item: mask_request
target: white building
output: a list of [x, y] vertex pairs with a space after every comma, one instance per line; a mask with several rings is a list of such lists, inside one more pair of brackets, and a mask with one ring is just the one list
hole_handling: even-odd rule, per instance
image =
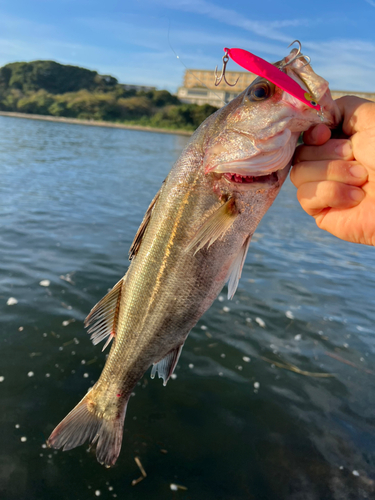
[[[209, 104], [220, 108], [234, 98], [249, 86], [256, 77], [255, 74], [248, 72], [242, 72], [226, 71], [227, 82], [234, 83], [239, 78], [238, 83], [233, 87], [229, 86], [223, 80], [217, 88], [215, 85], [215, 71], [189, 69], [185, 71], [184, 80], [184, 85], [178, 89], [177, 96], [182, 102], [196, 104]], [[345, 95], [353, 95], [370, 100], [375, 101], [375, 93], [363, 92], [341, 91], [331, 91], [332, 97], [335, 99]]]

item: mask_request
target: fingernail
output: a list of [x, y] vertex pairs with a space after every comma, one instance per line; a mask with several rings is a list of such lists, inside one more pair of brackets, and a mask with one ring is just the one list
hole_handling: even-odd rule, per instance
[[342, 157], [348, 157], [352, 155], [352, 146], [350, 142], [351, 141], [342, 141], [337, 147], [336, 145], [335, 152], [336, 154]]
[[363, 199], [364, 195], [364, 193], [362, 190], [358, 189], [354, 190], [352, 190], [350, 191], [350, 195], [351, 199], [355, 201], [359, 201]]
[[355, 165], [350, 168], [349, 171], [352, 176], [356, 178], [362, 178], [366, 177], [367, 173], [366, 169], [363, 166], [359, 165]]

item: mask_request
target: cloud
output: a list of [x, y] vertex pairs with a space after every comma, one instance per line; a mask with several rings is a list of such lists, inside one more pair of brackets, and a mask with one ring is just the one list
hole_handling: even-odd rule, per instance
[[371, 0], [365, 0], [367, 3], [374, 7], [375, 7], [375, 1]]
[[[243, 47], [272, 62], [279, 60], [288, 53], [287, 45], [303, 31], [303, 52], [311, 57], [313, 68], [331, 83], [332, 89], [372, 91], [375, 78], [374, 43], [360, 39], [361, 33], [354, 39], [333, 37], [328, 39], [326, 28], [317, 34], [315, 20], [294, 19], [271, 21], [254, 21], [231, 9], [218, 6], [208, 0], [153, 0], [140, 14], [134, 10], [121, 17], [107, 11], [100, 17], [100, 12], [87, 18], [79, 14], [65, 22], [47, 23], [42, 16], [40, 22], [9, 15], [0, 11], [0, 65], [15, 61], [29, 61], [37, 59], [51, 59], [62, 63], [79, 65], [106, 74], [111, 74], [122, 82], [155, 86], [174, 91], [181, 85], [185, 68], [214, 69], [217, 64], [220, 68], [223, 46]], [[239, 67], [230, 61], [228, 70], [235, 70]], [[341, 18], [339, 33], [345, 33]], [[318, 25], [327, 21], [317, 20]], [[339, 22], [330, 18], [330, 23]]]
[[37, 22], [18, 16], [10, 15], [3, 11], [0, 11], [0, 30], [1, 36], [10, 40], [17, 37], [17, 34], [22, 34], [22, 37], [30, 39], [39, 38], [51, 38], [49, 37], [57, 38], [61, 32], [58, 25], [53, 25], [49, 23]]
[[304, 52], [311, 57], [313, 69], [329, 81], [332, 89], [354, 91], [361, 91], [374, 92], [375, 70], [375, 62], [373, 58], [375, 51], [375, 44], [354, 39], [336, 39], [320, 42], [307, 41], [304, 45]]
[[229, 9], [221, 7], [205, 0], [159, 0], [159, 3], [170, 8], [203, 15], [227, 25], [233, 26], [247, 30], [262, 37], [287, 43], [290, 43], [290, 38], [276, 29], [291, 26], [308, 26], [308, 21], [304, 19], [284, 20], [270, 22], [254, 21], [246, 18], [242, 13]]
[[163, 41], [167, 44], [168, 24], [168, 19], [148, 17], [141, 22], [138, 16], [127, 15], [126, 21], [120, 20], [116, 20], [104, 17], [99, 18], [95, 17], [81, 18], [75, 18], [74, 23], [80, 26], [86, 26], [100, 38], [101, 34], [105, 34], [106, 44], [110, 40], [118, 44], [124, 45], [124, 49], [131, 46], [136, 46], [157, 51]]

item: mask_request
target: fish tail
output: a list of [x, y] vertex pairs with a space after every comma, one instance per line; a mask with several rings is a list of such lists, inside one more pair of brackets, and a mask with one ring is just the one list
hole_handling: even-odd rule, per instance
[[123, 431], [123, 427], [127, 405], [127, 400], [125, 400], [114, 418], [108, 419], [101, 416], [96, 412], [92, 401], [88, 397], [88, 393], [77, 405], [60, 423], [54, 430], [47, 441], [47, 446], [57, 449], [61, 448], [65, 451], [69, 450], [81, 445], [87, 441], [91, 444], [96, 443], [96, 455], [98, 462], [105, 466], [110, 467], [114, 465], [119, 455], [121, 448]]

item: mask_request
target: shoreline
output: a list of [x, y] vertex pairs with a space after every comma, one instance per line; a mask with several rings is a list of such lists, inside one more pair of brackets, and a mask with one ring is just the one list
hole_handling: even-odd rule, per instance
[[24, 113], [14, 112], [0, 111], [0, 116], [5, 116], [19, 118], [57, 122], [64, 123], [111, 128], [115, 128], [135, 130], [149, 132], [153, 132], [167, 134], [190, 136], [194, 133], [193, 131], [179, 130], [171, 130], [167, 129], [134, 125], [130, 125], [112, 122], [88, 120], [82, 120], [75, 118], [58, 117], [49, 115], [41, 115]]

